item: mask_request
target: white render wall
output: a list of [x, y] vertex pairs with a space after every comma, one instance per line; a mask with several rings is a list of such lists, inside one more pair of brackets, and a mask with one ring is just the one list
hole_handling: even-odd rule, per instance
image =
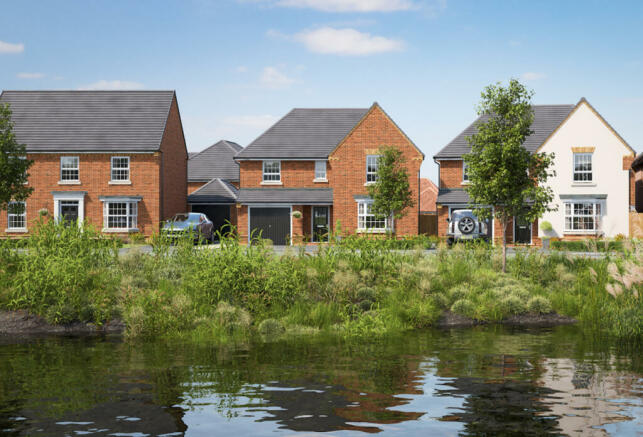
[[[554, 190], [554, 203], [558, 205], [558, 211], [544, 214], [542, 220], [552, 222], [554, 236], [562, 237], [564, 233], [564, 205], [559, 195], [591, 195], [606, 194], [601, 228], [606, 237], [613, 237], [619, 234], [629, 235], [629, 171], [623, 169], [623, 156], [633, 156], [632, 151], [613, 133], [584, 100], [575, 111], [541, 148], [540, 152], [555, 153], [554, 166], [557, 175], [549, 180], [547, 184]], [[591, 184], [573, 182], [573, 156], [572, 147], [595, 147], [592, 159], [593, 180]], [[543, 232], [539, 228], [539, 236], [544, 236]]]

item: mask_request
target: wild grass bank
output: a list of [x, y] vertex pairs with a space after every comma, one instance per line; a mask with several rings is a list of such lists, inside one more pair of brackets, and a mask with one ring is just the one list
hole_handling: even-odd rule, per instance
[[0, 244], [0, 307], [7, 310], [26, 309], [56, 324], [77, 321], [99, 323], [118, 318], [125, 320], [129, 338], [176, 336], [233, 340], [257, 334], [267, 338], [324, 332], [347, 336], [369, 336], [432, 326], [446, 309], [479, 321], [500, 321], [512, 315], [555, 312], [577, 318], [593, 333], [639, 342], [643, 331], [643, 253], [640, 248], [625, 243], [623, 251], [607, 255], [602, 259], [575, 258], [560, 254], [545, 255], [524, 250], [509, 260], [508, 274], [500, 274], [501, 260], [499, 251], [486, 246], [443, 248], [430, 257], [418, 252], [391, 251], [381, 243], [360, 241], [358, 251], [354, 241], [319, 248], [319, 253], [312, 256], [295, 247], [283, 255], [275, 255], [271, 248], [259, 242], [246, 248], [233, 238], [222, 238], [220, 249], [200, 248], [183, 241], [173, 247], [161, 238], [155, 238], [153, 254], [144, 254], [134, 250], [119, 258], [117, 242], [102, 237], [90, 228], [68, 228], [44, 223], [20, 250], [6, 243]]

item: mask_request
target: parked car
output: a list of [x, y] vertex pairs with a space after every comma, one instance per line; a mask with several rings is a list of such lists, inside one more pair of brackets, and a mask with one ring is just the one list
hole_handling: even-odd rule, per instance
[[478, 219], [472, 209], [459, 209], [452, 211], [450, 220], [448, 219], [447, 243], [450, 245], [461, 240], [472, 240], [481, 239], [488, 242], [489, 236], [488, 222]]
[[189, 213], [181, 213], [174, 215], [174, 217], [166, 222], [163, 227], [162, 231], [168, 238], [178, 238], [183, 236], [191, 231], [193, 233], [195, 241], [206, 240], [212, 242], [213, 240], [213, 223], [205, 214], [199, 213], [191, 212]]

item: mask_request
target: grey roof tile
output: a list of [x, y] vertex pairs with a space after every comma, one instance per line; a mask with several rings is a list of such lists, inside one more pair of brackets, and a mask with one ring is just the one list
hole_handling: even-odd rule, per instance
[[225, 204], [236, 203], [239, 192], [235, 187], [226, 181], [219, 178], [215, 178], [189, 195], [188, 196], [188, 203], [204, 203], [213, 204], [220, 203]]
[[285, 188], [243, 188], [239, 190], [238, 202], [243, 204], [262, 203], [278, 203], [307, 205], [314, 204], [333, 204], [333, 189], [327, 188], [303, 188], [299, 189]]
[[0, 97], [0, 102], [10, 104], [13, 113], [14, 131], [19, 142], [26, 144], [27, 150], [33, 152], [42, 152], [71, 151], [76, 152], [105, 151], [140, 152], [157, 151], [160, 146], [172, 100], [174, 96], [174, 91], [3, 91]]
[[239, 145], [231, 141], [222, 140], [190, 157], [188, 161], [188, 181], [208, 181], [214, 178], [219, 178], [234, 181], [239, 181], [239, 165], [234, 159], [235, 154], [244, 149]]
[[[535, 152], [555, 129], [563, 122], [576, 105], [534, 105], [534, 119], [531, 128], [534, 133], [527, 137], [524, 143], [525, 148], [531, 152]], [[448, 158], [460, 158], [465, 154], [470, 152], [471, 148], [466, 138], [472, 135], [476, 132], [476, 125], [489, 119], [489, 115], [483, 115], [477, 119], [434, 156], [435, 159]]]
[[291, 111], [256, 139], [242, 151], [236, 155], [236, 159], [326, 159], [339, 143], [364, 116], [370, 108], [327, 108], [323, 109], [297, 108]]
[[440, 188], [438, 194], [436, 204], [447, 204], [452, 203], [463, 204], [467, 204], [470, 202], [470, 198], [467, 192], [463, 189], [448, 189]]

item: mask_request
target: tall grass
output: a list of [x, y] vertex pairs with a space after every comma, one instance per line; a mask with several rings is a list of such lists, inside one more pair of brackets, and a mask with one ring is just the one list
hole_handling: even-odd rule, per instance
[[457, 246], [450, 250], [441, 247], [430, 257], [419, 251], [392, 251], [378, 240], [349, 240], [320, 246], [314, 255], [294, 248], [279, 256], [259, 237], [250, 246], [240, 245], [233, 233], [222, 235], [219, 249], [194, 245], [190, 236], [173, 243], [160, 235], [152, 238], [153, 254], [144, 254], [136, 250], [118, 258], [115, 243], [88, 229], [69, 228], [43, 223], [36, 234], [29, 238], [24, 250], [0, 244], [0, 308], [25, 309], [44, 316], [55, 324], [79, 320], [100, 323], [115, 317], [124, 318], [131, 338], [163, 336], [191, 336], [243, 341], [256, 330], [267, 338], [276, 335], [309, 335], [322, 331], [348, 336], [368, 336], [434, 326], [444, 310], [482, 321], [499, 321], [514, 315], [555, 312], [580, 319], [590, 332], [638, 342], [643, 334], [642, 259], [640, 247], [632, 246], [629, 250], [600, 259], [574, 258], [564, 254], [545, 255], [529, 250], [519, 251], [508, 263], [508, 274], [501, 273], [501, 253], [488, 245]]

